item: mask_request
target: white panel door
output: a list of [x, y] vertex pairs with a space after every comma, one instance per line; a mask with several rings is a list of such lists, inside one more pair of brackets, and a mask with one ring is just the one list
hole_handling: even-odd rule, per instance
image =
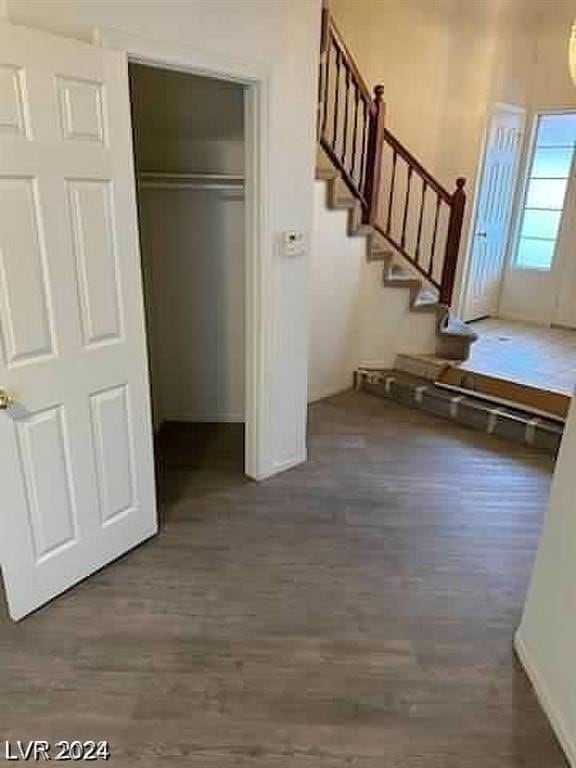
[[0, 386], [14, 401], [0, 412], [0, 558], [11, 617], [18, 619], [157, 532], [157, 524], [144, 319], [135, 201], [126, 56], [34, 30], [4, 24], [0, 28]]
[[499, 105], [493, 112], [490, 122], [488, 140], [486, 144], [471, 246], [464, 315], [466, 321], [497, 314], [501, 282], [503, 275], [510, 228], [510, 222], [523, 134], [524, 112], [518, 109]]

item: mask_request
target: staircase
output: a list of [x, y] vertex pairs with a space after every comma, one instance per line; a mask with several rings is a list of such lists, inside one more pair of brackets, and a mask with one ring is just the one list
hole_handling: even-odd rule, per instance
[[470, 346], [477, 338], [476, 333], [456, 317], [449, 307], [441, 302], [437, 288], [432, 286], [412, 268], [410, 263], [398, 256], [378, 230], [363, 222], [361, 205], [342, 182], [340, 175], [321, 148], [317, 153], [316, 172], [316, 179], [327, 182], [327, 205], [331, 210], [344, 209], [349, 211], [347, 233], [348, 237], [364, 237], [366, 241], [366, 257], [369, 262], [382, 262], [382, 283], [384, 287], [406, 291], [409, 310], [415, 313], [429, 313], [435, 315], [436, 337], [435, 355], [446, 360], [464, 361], [468, 358]]
[[368, 261], [382, 263], [382, 284], [385, 288], [406, 291], [410, 313], [431, 313], [434, 319], [436, 343], [434, 353], [444, 360], [464, 361], [468, 358], [470, 346], [477, 338], [476, 333], [456, 317], [451, 308], [465, 206], [464, 179], [458, 178], [455, 193], [449, 193], [384, 125], [383, 86], [377, 85], [372, 97], [328, 10], [324, 8], [323, 15], [318, 120], [319, 149], [317, 155], [316, 178], [327, 183], [327, 207], [348, 210], [347, 236], [366, 238], [366, 257]]
[[[451, 310], [461, 242], [461, 235], [466, 199], [464, 178], [457, 178], [454, 192], [449, 192], [386, 127], [382, 85], [376, 86], [372, 95], [327, 8], [323, 12], [318, 113], [318, 144], [316, 178], [326, 184], [326, 209], [347, 211], [342, 237], [365, 239], [368, 284], [378, 274], [382, 290], [362, 293], [362, 306], [371, 322], [362, 324], [362, 351], [358, 354], [354, 379], [355, 387], [461, 423], [490, 434], [510, 439], [555, 456], [562, 436], [566, 404], [524, 387], [511, 387], [510, 382], [491, 381], [458, 368], [467, 358], [478, 335]], [[389, 349], [395, 361], [392, 368], [387, 354], [376, 364], [384, 335], [395, 342]], [[388, 291], [405, 292], [407, 312], [400, 303], [391, 300]], [[354, 252], [355, 259], [363, 255], [350, 242], [344, 251]], [[378, 325], [378, 318], [388, 320], [386, 329]], [[418, 353], [401, 345], [423, 347]]]

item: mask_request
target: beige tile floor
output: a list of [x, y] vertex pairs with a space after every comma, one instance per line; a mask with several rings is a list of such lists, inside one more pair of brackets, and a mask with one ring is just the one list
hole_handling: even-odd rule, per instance
[[576, 330], [545, 327], [498, 319], [488, 319], [470, 324], [479, 334], [480, 338], [472, 347], [469, 360], [462, 367], [468, 370], [501, 377], [543, 388], [573, 395], [576, 385]]

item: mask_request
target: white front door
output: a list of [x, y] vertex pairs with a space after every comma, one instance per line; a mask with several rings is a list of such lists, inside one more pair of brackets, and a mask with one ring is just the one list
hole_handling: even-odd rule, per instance
[[17, 620], [157, 532], [147, 361], [132, 159], [127, 63], [125, 55], [37, 31], [5, 24], [0, 29], [0, 388], [14, 399], [11, 405], [0, 399], [0, 559], [11, 617]]
[[470, 259], [463, 316], [468, 321], [496, 314], [497, 310], [510, 228], [511, 215], [523, 134], [524, 112], [514, 107], [499, 105], [494, 110], [490, 122], [488, 140], [486, 145], [474, 224], [471, 237]]

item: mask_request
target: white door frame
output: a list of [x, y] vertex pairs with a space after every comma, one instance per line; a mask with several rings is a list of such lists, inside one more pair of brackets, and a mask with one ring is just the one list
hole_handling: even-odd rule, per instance
[[245, 474], [257, 480], [271, 474], [268, 446], [269, 442], [271, 385], [269, 372], [271, 368], [272, 315], [270, 303], [271, 291], [272, 238], [269, 228], [267, 184], [269, 164], [269, 106], [270, 70], [260, 62], [231, 59], [225, 55], [184, 47], [165, 41], [157, 41], [112, 29], [96, 28], [93, 35], [94, 44], [127, 52], [128, 61], [236, 82], [246, 86], [245, 103], [245, 256], [246, 260], [245, 307]]
[[460, 292], [457, 307], [458, 315], [463, 315], [465, 311], [469, 293], [472, 264], [472, 259], [480, 200], [480, 193], [483, 180], [486, 155], [489, 145], [490, 131], [494, 115], [497, 110], [506, 110], [515, 114], [520, 114], [524, 116], [524, 124], [522, 146], [519, 153], [518, 166], [512, 199], [510, 215], [508, 226], [509, 230], [500, 283], [500, 292], [508, 262], [509, 245], [517, 211], [518, 182], [522, 175], [525, 158], [526, 134], [526, 122], [529, 117], [527, 109], [519, 105], [505, 102], [495, 102], [490, 105], [486, 118], [476, 171], [473, 200], [466, 244]]

